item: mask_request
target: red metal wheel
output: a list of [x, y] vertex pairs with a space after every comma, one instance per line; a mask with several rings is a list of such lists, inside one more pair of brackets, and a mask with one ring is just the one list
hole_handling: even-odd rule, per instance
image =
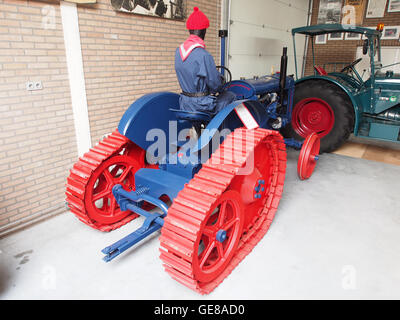
[[329, 104], [325, 101], [321, 99], [317, 98], [307, 98], [298, 102], [295, 106], [293, 110], [292, 117], [292, 126], [296, 133], [305, 138], [314, 132], [316, 132], [320, 138], [321, 138], [329, 134], [333, 128], [335, 122], [335, 118], [333, 110]]
[[161, 231], [160, 244], [161, 257], [166, 271], [177, 281], [202, 294], [208, 294], [219, 285], [256, 245], [267, 232], [276, 212], [283, 190], [286, 166], [286, 151], [283, 138], [278, 132], [264, 129], [248, 130], [241, 128], [229, 135], [196, 175], [184, 188], [173, 201]]
[[96, 229], [103, 231], [111, 231], [127, 223], [138, 216], [130, 212], [122, 212], [119, 208], [112, 194], [112, 187], [118, 183], [123, 185], [126, 190], [132, 190], [134, 187], [134, 175], [137, 170], [146, 167], [151, 167], [145, 164], [145, 151], [123, 136], [116, 130], [112, 134], [105, 138], [82, 157], [74, 165], [67, 180], [66, 191], [66, 200], [71, 211], [84, 223]]
[[202, 282], [208, 282], [214, 279], [223, 272], [234, 254], [240, 239], [243, 223], [243, 206], [240, 194], [234, 191], [226, 191], [209, 210], [206, 218], [200, 227], [200, 231], [196, 242], [195, 247], [193, 259], [193, 267], [195, 278]]
[[320, 139], [317, 133], [313, 133], [307, 137], [304, 142], [300, 152], [297, 169], [298, 175], [301, 180], [304, 180], [310, 178], [315, 168], [317, 162], [319, 158], [320, 146]]
[[121, 184], [126, 191], [134, 190], [134, 175], [138, 169], [142, 167], [136, 159], [121, 155], [116, 155], [103, 162], [92, 174], [86, 187], [86, 193], [85, 202], [88, 216], [91, 220], [96, 221], [97, 224], [110, 225], [122, 220], [132, 213], [128, 211], [121, 211], [112, 193], [112, 188], [117, 184]]

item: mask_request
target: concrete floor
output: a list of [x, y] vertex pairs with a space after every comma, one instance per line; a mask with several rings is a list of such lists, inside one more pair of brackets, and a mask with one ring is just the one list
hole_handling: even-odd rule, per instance
[[164, 272], [159, 257], [157, 235], [109, 263], [103, 262], [100, 250], [130, 232], [142, 223], [141, 219], [111, 233], [102, 233], [85, 226], [69, 213], [63, 214], [0, 240], [0, 299], [7, 299], [400, 299], [400, 202], [399, 195], [400, 167], [361, 159], [356, 159], [338, 155], [323, 155], [312, 178], [304, 182], [299, 181], [296, 175], [297, 152], [290, 152], [284, 195], [274, 222], [269, 232], [250, 254], [216, 290], [207, 296], [201, 296], [174, 281]]

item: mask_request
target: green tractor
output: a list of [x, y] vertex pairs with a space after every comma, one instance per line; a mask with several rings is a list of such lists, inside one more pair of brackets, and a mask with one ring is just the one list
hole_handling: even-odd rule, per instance
[[[400, 75], [386, 68], [399, 64], [400, 62], [382, 67], [381, 58], [381, 46], [380, 39], [384, 25], [379, 25], [377, 30], [367, 28], [336, 24], [325, 24], [296, 28], [292, 30], [294, 48], [296, 52], [296, 34], [302, 34], [311, 37], [314, 72], [314, 75], [299, 79], [297, 75], [297, 64], [295, 51], [296, 84], [291, 125], [286, 128], [283, 134], [299, 139], [306, 137], [313, 132], [317, 132], [321, 140], [321, 152], [332, 152], [343, 144], [353, 132], [355, 136], [395, 142], [400, 142]], [[370, 77], [365, 82], [355, 67], [363, 58], [358, 59], [351, 63], [347, 64], [332, 62], [334, 72], [327, 73], [323, 67], [315, 65], [314, 36], [333, 33], [354, 33], [363, 35], [364, 39], [363, 48], [363, 53], [370, 61]], [[335, 69], [341, 64], [340, 68]]]

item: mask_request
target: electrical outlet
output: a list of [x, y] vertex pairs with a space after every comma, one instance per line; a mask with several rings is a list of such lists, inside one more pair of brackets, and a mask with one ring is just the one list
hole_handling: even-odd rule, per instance
[[43, 89], [42, 81], [28, 81], [26, 84], [26, 88], [28, 91], [32, 91], [39, 90]]

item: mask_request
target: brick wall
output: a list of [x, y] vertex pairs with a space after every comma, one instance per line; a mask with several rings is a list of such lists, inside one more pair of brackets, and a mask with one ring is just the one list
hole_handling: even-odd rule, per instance
[[[95, 6], [82, 6], [78, 9], [81, 40], [87, 95], [92, 142], [96, 143], [103, 135], [112, 131], [116, 128], [121, 117], [130, 104], [145, 93], [161, 91], [178, 91], [179, 87], [174, 70], [174, 62], [175, 50], [188, 36], [184, 21], [176, 21], [113, 11], [109, 0], [98, 0]], [[206, 40], [207, 48], [214, 57], [217, 64], [219, 59], [219, 44], [218, 31], [220, 27], [220, 0], [204, 0], [192, 1], [188, 0], [188, 15], [192, 12], [194, 6], [198, 6], [210, 19], [210, 28], [207, 33]]]
[[[351, 62], [355, 60], [357, 47], [362, 46], [363, 42], [356, 40], [339, 40], [329, 41], [328, 39], [326, 44], [314, 44], [315, 49], [316, 65], [323, 65], [324, 63], [335, 62]], [[384, 18], [365, 18], [365, 12], [362, 26], [367, 27], [375, 27], [381, 22], [388, 26], [396, 26], [400, 25], [400, 12], [392, 13], [388, 13], [386, 7]], [[305, 75], [309, 75], [313, 74], [311, 39], [309, 42], [307, 58], [306, 62]], [[311, 24], [317, 24], [318, 13], [319, 9], [319, 0], [313, 0], [313, 7]], [[399, 40], [381, 40], [381, 46], [400, 46]], [[367, 4], [364, 9], [367, 10]], [[301, 36], [297, 36], [298, 40]], [[389, 1], [387, 1], [388, 6]]]
[[[70, 168], [77, 159], [77, 153], [61, 19], [58, 1], [0, 0], [0, 162], [0, 234], [27, 219], [64, 207], [64, 184]], [[112, 131], [116, 128], [121, 117], [130, 104], [143, 94], [156, 91], [179, 91], [174, 69], [174, 50], [188, 35], [183, 22], [116, 12], [111, 8], [110, 0], [98, 0], [96, 5], [78, 6], [78, 12], [92, 142], [96, 143], [103, 135]], [[219, 63], [219, 40], [217, 33], [220, 23], [220, 0], [188, 0], [189, 14], [196, 5], [207, 14], [211, 23], [206, 40], [207, 48]], [[26, 81], [39, 81], [43, 82], [43, 90], [26, 91]], [[49, 15], [51, 25], [44, 27], [43, 18]]]
[[[17, 223], [22, 219], [49, 211], [63, 206], [65, 180], [67, 175], [67, 168], [71, 167], [77, 155], [64, 46], [63, 34], [58, 3], [52, 3], [51, 7], [45, 2], [14, 0], [0, 0], [0, 148], [0, 230]], [[42, 81], [43, 89], [36, 91], [26, 91], [26, 81]], [[51, 24], [43, 23], [49, 12], [53, 18]]]

